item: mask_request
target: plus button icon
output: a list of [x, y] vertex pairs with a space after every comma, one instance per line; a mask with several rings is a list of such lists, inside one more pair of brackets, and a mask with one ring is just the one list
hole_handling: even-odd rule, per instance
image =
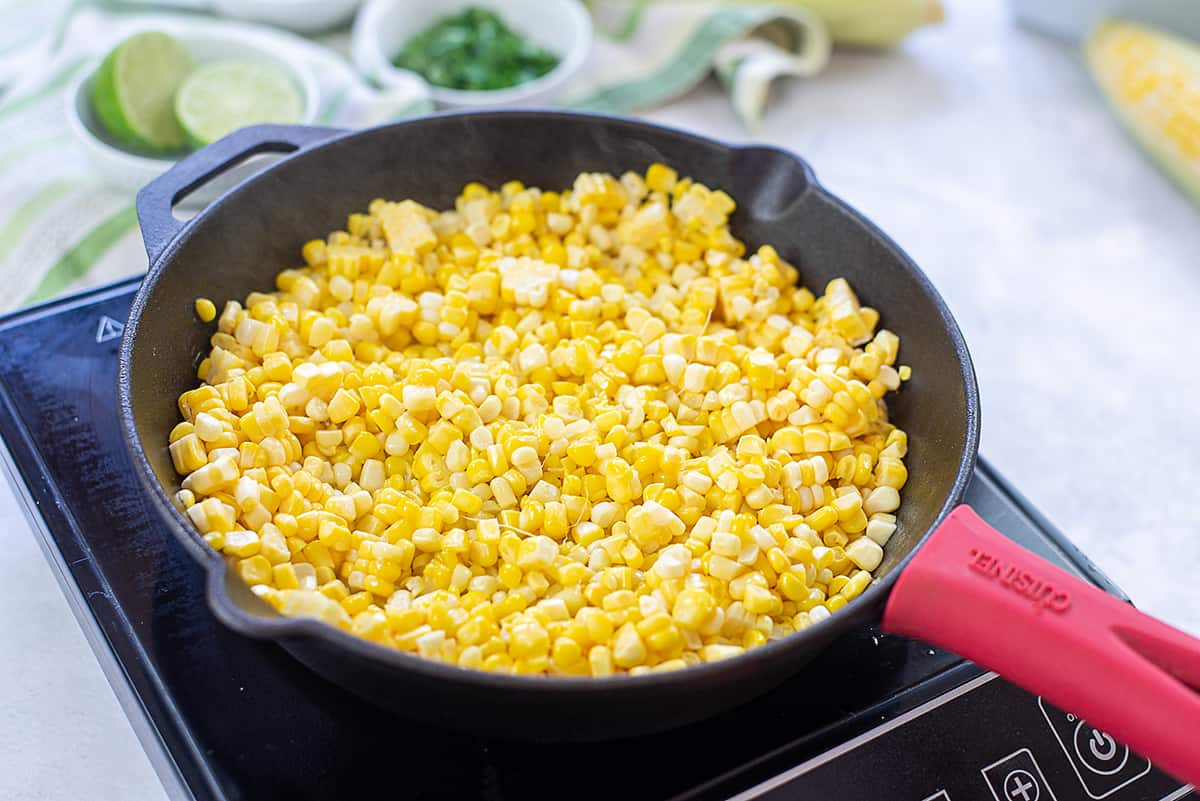
[[1004, 779], [1004, 790], [1010, 801], [1037, 801], [1040, 796], [1040, 789], [1036, 781], [1031, 774], [1023, 770], [1014, 770]]
[[1057, 801], [1054, 791], [1049, 785], [1041, 769], [1029, 748], [1022, 748], [980, 770], [995, 801]]

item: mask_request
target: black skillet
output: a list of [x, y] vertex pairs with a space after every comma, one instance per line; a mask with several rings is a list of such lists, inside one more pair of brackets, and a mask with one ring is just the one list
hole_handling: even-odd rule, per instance
[[[439, 725], [532, 739], [594, 739], [659, 731], [712, 715], [761, 693], [798, 671], [842, 632], [884, 618], [885, 627], [949, 647], [1106, 726], [1178, 773], [1200, 761], [1196, 745], [1172, 750], [1139, 715], [1120, 714], [1121, 704], [1101, 702], [1110, 689], [1059, 675], [1011, 644], [1052, 642], [1065, 666], [1107, 647], [1139, 663], [1116, 665], [1149, 689], [1141, 707], [1174, 708], [1174, 723], [1200, 732], [1200, 704], [1185, 685], [1135, 654], [1129, 641], [1107, 632], [1102, 649], [1070, 641], [1082, 623], [1147, 631], [1136, 647], [1200, 684], [1200, 649], [1173, 630], [1108, 599], [989, 531], [966, 508], [955, 511], [974, 467], [979, 429], [979, 400], [970, 358], [955, 321], [929, 281], [896, 245], [862, 216], [819, 185], [807, 164], [790, 152], [763, 146], [737, 146], [628, 119], [560, 112], [516, 111], [444, 114], [353, 133], [321, 128], [262, 126], [244, 129], [186, 158], [142, 190], [136, 203], [151, 267], [130, 312], [122, 344], [119, 383], [122, 423], [138, 475], [165, 524], [208, 572], [208, 602], [219, 620], [245, 635], [277, 641], [310, 669], [380, 705]], [[902, 357], [914, 376], [889, 402], [892, 418], [909, 433], [908, 474], [897, 529], [871, 587], [843, 610], [822, 623], [729, 660], [665, 674], [599, 679], [507, 676], [464, 670], [384, 648], [309, 620], [283, 618], [249, 592], [172, 503], [179, 484], [165, 444], [179, 418], [175, 398], [196, 384], [195, 367], [214, 328], [193, 315], [194, 298], [235, 299], [272, 286], [275, 273], [296, 262], [301, 243], [343, 226], [347, 212], [365, 208], [374, 197], [411, 198], [435, 208], [448, 207], [463, 184], [476, 180], [493, 186], [514, 178], [541, 187], [568, 187], [579, 172], [642, 170], [657, 160], [737, 199], [732, 228], [748, 244], [771, 243], [800, 269], [802, 283], [815, 288], [843, 275], [902, 339]], [[194, 218], [182, 223], [171, 214], [175, 201], [253, 154], [284, 153], [286, 157], [232, 189]], [[1020, 574], [1040, 583], [1032, 591]]]

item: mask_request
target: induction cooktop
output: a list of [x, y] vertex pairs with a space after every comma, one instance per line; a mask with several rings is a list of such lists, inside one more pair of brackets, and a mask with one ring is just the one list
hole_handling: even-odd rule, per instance
[[[385, 798], [518, 800], [803, 799], [850, 801], [1164, 801], [1189, 797], [1192, 792], [1108, 735], [954, 655], [868, 626], [843, 637], [789, 682], [744, 706], [692, 726], [646, 737], [587, 744], [536, 745], [489, 740], [441, 730], [380, 711], [311, 673], [275, 645], [243, 638], [217, 623], [205, 604], [201, 571], [152, 514], [131, 470], [117, 420], [116, 378], [118, 341], [138, 281], [129, 280], [0, 318], [0, 455], [67, 598], [171, 798], [205, 801]], [[975, 510], [1006, 535], [1114, 594], [1121, 592], [982, 459], [966, 496]]]

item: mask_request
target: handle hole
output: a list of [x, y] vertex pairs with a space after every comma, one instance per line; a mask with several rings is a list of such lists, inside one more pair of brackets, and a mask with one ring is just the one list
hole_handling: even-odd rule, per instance
[[774, 147], [760, 146], [739, 148], [734, 165], [734, 189], [742, 207], [751, 219], [774, 221], [787, 216], [796, 206], [812, 184], [812, 174], [806, 164], [792, 154]]
[[1119, 625], [1112, 631], [1126, 646], [1195, 693], [1200, 693], [1200, 652], [1195, 643], [1190, 641], [1185, 644], [1172, 637], [1164, 637]]
[[171, 214], [177, 221], [184, 222], [195, 216], [225, 192], [245, 179], [286, 157], [294, 148], [283, 151], [281, 148], [267, 152], [260, 151], [251, 153], [225, 166], [217, 173], [212, 175], [196, 185], [177, 195], [171, 208]]

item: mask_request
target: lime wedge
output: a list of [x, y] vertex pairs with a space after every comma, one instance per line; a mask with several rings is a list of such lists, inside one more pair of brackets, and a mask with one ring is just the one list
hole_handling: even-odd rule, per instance
[[265, 123], [289, 124], [301, 121], [303, 100], [293, 81], [277, 68], [253, 62], [221, 61], [201, 66], [185, 80], [175, 96], [175, 114], [190, 143], [196, 146], [206, 145], [239, 128], [249, 125]]
[[172, 99], [192, 66], [187, 50], [171, 36], [157, 32], [146, 32], [133, 35], [114, 48], [103, 61], [92, 81], [91, 96], [96, 114], [109, 133], [124, 143], [160, 151], [179, 149], [185, 144], [184, 134], [173, 114]]

